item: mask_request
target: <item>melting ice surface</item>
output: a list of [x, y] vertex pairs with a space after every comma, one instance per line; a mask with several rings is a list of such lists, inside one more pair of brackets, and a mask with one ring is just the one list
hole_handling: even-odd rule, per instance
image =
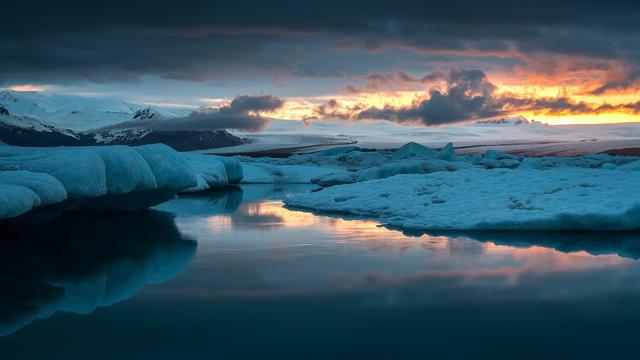
[[[281, 203], [285, 195], [310, 191], [310, 185], [247, 185], [215, 192], [184, 195], [156, 207], [153, 212], [95, 221], [94, 215], [67, 216], [35, 233], [43, 242], [1, 240], [0, 315], [5, 335], [0, 338], [1, 358], [41, 358], [52, 354], [65, 359], [159, 358], [320, 358], [335, 357], [396, 358], [614, 358], [634, 354], [640, 305], [640, 233], [490, 232], [405, 233], [380, 227], [376, 222], [323, 216], [286, 209]], [[35, 238], [23, 227], [10, 233], [15, 240]], [[116, 245], [111, 252], [104, 242], [111, 239]]]

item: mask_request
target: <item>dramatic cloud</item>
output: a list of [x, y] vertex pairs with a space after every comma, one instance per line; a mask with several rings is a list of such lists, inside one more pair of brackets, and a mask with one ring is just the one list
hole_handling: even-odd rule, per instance
[[163, 121], [158, 121], [154, 123], [149, 123], [141, 126], [154, 130], [211, 130], [232, 129], [248, 131], [261, 131], [268, 123], [268, 119], [263, 118], [258, 116], [254, 116], [245, 114], [224, 114], [217, 111], [204, 111], [202, 112], [193, 112], [189, 115], [185, 117], [171, 119]]
[[[443, 2], [398, 1], [391, 3], [328, 0], [322, 2], [278, 1], [218, 2], [191, 0], [179, 2], [145, 0], [132, 2], [116, 0], [100, 3], [72, 0], [62, 3], [43, 1], [14, 1], [3, 5], [3, 20], [0, 25], [0, 80], [44, 76], [49, 79], [81, 78], [102, 81], [133, 78], [148, 74], [181, 79], [200, 80], [250, 72], [282, 72], [306, 76], [336, 74], [340, 67], [337, 62], [329, 72], [322, 71], [325, 52], [355, 48], [379, 51], [401, 48], [431, 54], [519, 56], [533, 62], [532, 54], [564, 55], [596, 59], [615, 59], [627, 64], [630, 69], [637, 69], [640, 59], [640, 28], [637, 24], [640, 3], [627, 2], [622, 6], [600, 1], [562, 2], [543, 0], [528, 4], [502, 0]], [[308, 66], [300, 66], [302, 59], [311, 59]], [[25, 27], [24, 18], [37, 25]]]
[[214, 130], [231, 129], [255, 132], [263, 129], [268, 124], [269, 119], [260, 116], [259, 112], [272, 111], [276, 110], [284, 106], [284, 101], [276, 97], [269, 95], [264, 95], [254, 96], [245, 95], [238, 96], [228, 104], [216, 110], [195, 111], [184, 117], [166, 119], [156, 116], [144, 119], [136, 119], [102, 129], [103, 130], [123, 129], [137, 127], [146, 128], [152, 130]]
[[[199, 105], [205, 93], [217, 99], [245, 91], [275, 93], [312, 109], [320, 99], [339, 98], [339, 104], [327, 104], [314, 112], [286, 107], [280, 115], [290, 119], [382, 117], [399, 121], [417, 121], [431, 125], [512, 113], [527, 110], [550, 114], [568, 114], [611, 110], [635, 113], [632, 97], [640, 93], [640, 3], [621, 2], [543, 0], [527, 3], [502, 0], [439, 2], [396, 1], [392, 2], [342, 1], [302, 2], [298, 0], [225, 2], [190, 0], [179, 2], [160, 0], [89, 2], [73, 0], [63, 2], [27, 1], [3, 3], [3, 18], [0, 22], [0, 86], [50, 85], [49, 89], [72, 88], [78, 93], [92, 93], [98, 87], [103, 93], [138, 94], [148, 102]], [[218, 116], [258, 117], [278, 105], [267, 99], [243, 99], [220, 110]], [[481, 69], [486, 75], [473, 79], [473, 73], [462, 73], [457, 81], [451, 69]], [[409, 105], [405, 97], [424, 90], [424, 95]], [[136, 89], [156, 83], [150, 96]], [[549, 97], [568, 87], [567, 96]], [[380, 98], [394, 96], [403, 101], [389, 101]], [[199, 87], [198, 91], [179, 91]]]
[[477, 70], [458, 70], [450, 72], [447, 81], [447, 89], [443, 91], [437, 90], [429, 91], [429, 98], [413, 104], [413, 106], [396, 109], [387, 107], [382, 109], [371, 108], [361, 112], [356, 116], [359, 118], [376, 118], [393, 120], [397, 121], [420, 120], [426, 125], [434, 125], [478, 118], [492, 117], [501, 114], [494, 103], [493, 94], [495, 86], [488, 81], [484, 72]]
[[284, 101], [281, 99], [271, 95], [264, 95], [254, 96], [245, 95], [241, 96], [238, 96], [231, 101], [231, 103], [220, 108], [220, 113], [225, 114], [240, 114], [255, 113], [275, 111], [284, 105]]
[[306, 119], [341, 119], [345, 120], [382, 119], [398, 122], [420, 123], [428, 126], [467, 121], [528, 112], [547, 115], [588, 114], [597, 114], [609, 112], [623, 112], [638, 114], [640, 110], [640, 102], [617, 104], [594, 104], [581, 101], [575, 101], [566, 96], [550, 97], [517, 97], [511, 94], [498, 94], [495, 85], [490, 82], [483, 71], [476, 69], [469, 70], [452, 70], [447, 74], [440, 72], [429, 73], [420, 79], [412, 79], [412, 81], [431, 82], [444, 81], [439, 88], [429, 90], [423, 99], [413, 101], [411, 105], [398, 107], [387, 105], [381, 108], [377, 107], [364, 108], [360, 105], [349, 107], [342, 106], [337, 100], [333, 99], [317, 107], [314, 112], [314, 116]]

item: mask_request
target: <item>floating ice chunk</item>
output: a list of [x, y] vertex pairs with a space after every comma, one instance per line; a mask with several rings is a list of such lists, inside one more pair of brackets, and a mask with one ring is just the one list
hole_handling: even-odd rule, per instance
[[[33, 148], [6, 146], [0, 147], [0, 163], [2, 207], [0, 219], [14, 217], [41, 206], [69, 200], [77, 210], [96, 211], [125, 211], [141, 209], [167, 200], [179, 192], [197, 185], [196, 173], [181, 154], [167, 146], [157, 144], [131, 148], [126, 146]], [[225, 162], [214, 160], [219, 166], [218, 172], [226, 175]], [[238, 170], [233, 168], [234, 176], [238, 176]], [[22, 183], [17, 183], [16, 176], [21, 179]], [[10, 173], [15, 173], [12, 178], [8, 181]]]
[[67, 148], [63, 147], [47, 148], [29, 148], [10, 146], [1, 146], [0, 151], [0, 171], [15, 170], [27, 170], [33, 172], [45, 173], [52, 176], [62, 183], [67, 192], [69, 198], [97, 197], [107, 194], [106, 175], [106, 168], [103, 160], [96, 152], [86, 148]]
[[433, 159], [438, 158], [438, 151], [413, 142], [409, 142], [398, 149], [392, 156], [393, 160], [399, 160], [406, 159], [412, 157], [418, 157], [428, 159]]
[[343, 184], [348, 184], [353, 183], [358, 181], [358, 177], [356, 173], [344, 171], [338, 171], [340, 172], [335, 172], [322, 176], [317, 177], [312, 179], [311, 182], [320, 186], [326, 187]]
[[26, 213], [38, 207], [57, 203], [66, 200], [67, 194], [62, 184], [52, 176], [41, 173], [36, 173], [25, 171], [0, 171], [0, 219], [12, 218]]
[[312, 179], [312, 182], [324, 187], [338, 185], [384, 178], [400, 174], [427, 174], [440, 171], [455, 171], [461, 168], [467, 168], [472, 166], [464, 162], [455, 162], [435, 159], [429, 160], [408, 160], [393, 162], [380, 166], [365, 169], [353, 172], [341, 171], [332, 173]]
[[357, 173], [357, 180], [362, 181], [384, 178], [399, 174], [424, 174], [441, 171], [454, 171], [460, 168], [453, 162], [442, 160], [432, 159], [434, 160], [418, 161], [406, 161], [387, 164], [376, 168], [366, 169]]
[[498, 168], [514, 168], [520, 166], [520, 160], [517, 156], [493, 150], [488, 150], [480, 161], [477, 163], [489, 169]]
[[168, 146], [161, 144], [153, 144], [133, 148], [147, 161], [156, 180], [158, 189], [173, 190], [177, 192], [197, 186], [197, 179], [194, 171], [181, 154], [177, 152]]
[[196, 192], [225, 186], [239, 183], [243, 177], [243, 172], [242, 167], [237, 159], [219, 156], [209, 155], [204, 155], [192, 153], [184, 153], [183, 155], [189, 165], [195, 172], [197, 180], [197, 185], [184, 191], [185, 192]]
[[242, 183], [278, 183], [276, 184], [288, 183], [292, 184], [299, 183], [311, 183], [312, 179], [322, 177], [332, 173], [339, 169], [326, 167], [302, 165], [275, 165], [264, 163], [243, 163], [244, 178]]
[[501, 152], [494, 150], [489, 150], [484, 153], [483, 159], [488, 160], [500, 160], [507, 159], [518, 160], [519, 158], [515, 155]]
[[630, 172], [565, 167], [550, 170], [508, 169], [485, 170], [480, 168], [464, 169], [454, 172], [438, 172], [428, 175], [397, 175], [383, 179], [326, 188], [321, 191], [293, 196], [285, 200], [287, 205], [321, 211], [350, 213], [356, 215], [376, 218], [388, 225], [417, 230], [625, 230], [640, 229], [640, 196], [635, 190], [640, 180], [640, 172]]
[[520, 169], [533, 169], [542, 170], [546, 168], [544, 161], [539, 158], [529, 157], [524, 157], [520, 163], [518, 167]]
[[214, 156], [218, 161], [222, 162], [225, 168], [226, 173], [229, 184], [239, 184], [242, 180], [244, 178], [244, 174], [243, 169], [241, 163], [237, 159], [229, 157], [219, 156]]
[[353, 146], [341, 146], [339, 147], [335, 147], [320, 151], [314, 154], [315, 155], [323, 157], [328, 156], [333, 156], [341, 154], [349, 153], [355, 151], [359, 151], [360, 149], [359, 147]]
[[194, 170], [196, 175], [197, 182], [196, 186], [185, 190], [182, 192], [197, 192], [228, 185], [229, 182], [225, 168], [222, 162], [212, 158], [210, 159], [199, 159], [189, 158], [189, 163]]
[[452, 143], [449, 143], [446, 145], [438, 152], [437, 157], [438, 159], [448, 161], [454, 161], [456, 160], [456, 156], [454, 148]]
[[135, 191], [139, 191], [152, 190], [158, 187], [155, 177], [149, 165], [143, 156], [133, 148], [126, 146], [113, 146], [109, 147], [97, 147], [91, 148], [103, 161], [105, 168], [105, 175], [107, 192], [111, 194], [123, 194]]

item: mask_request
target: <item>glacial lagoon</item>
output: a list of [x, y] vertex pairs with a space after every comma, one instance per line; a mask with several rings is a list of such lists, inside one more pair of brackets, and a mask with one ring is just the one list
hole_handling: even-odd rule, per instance
[[269, 354], [271, 358], [323, 358], [349, 355], [361, 358], [391, 358], [399, 356], [421, 358], [539, 358], [543, 357], [596, 358], [632, 355], [637, 332], [634, 326], [640, 318], [640, 233], [556, 232], [483, 232], [418, 234], [382, 227], [374, 220], [315, 214], [284, 207], [282, 200], [289, 195], [313, 190], [311, 185], [247, 185], [175, 198], [150, 210], [128, 214], [67, 214], [37, 226], [13, 226], [3, 229], [0, 250], [0, 350], [2, 359], [62, 358], [66, 359], [191, 358], [255, 358]]

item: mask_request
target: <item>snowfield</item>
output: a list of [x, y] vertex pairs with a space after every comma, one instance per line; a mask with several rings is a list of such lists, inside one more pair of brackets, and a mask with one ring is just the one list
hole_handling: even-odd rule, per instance
[[31, 148], [0, 146], [0, 219], [13, 218], [48, 205], [64, 203], [79, 211], [121, 211], [136, 210], [160, 204], [179, 193], [196, 192], [242, 182], [280, 184], [313, 183], [321, 187], [318, 191], [298, 195], [284, 199], [287, 205], [314, 211], [335, 212], [375, 218], [386, 225], [417, 230], [623, 230], [640, 229], [640, 195], [634, 189], [640, 181], [640, 162], [637, 157], [594, 154], [577, 157], [526, 157], [490, 150], [481, 155], [457, 154], [452, 143], [436, 150], [412, 142], [397, 149], [366, 149], [353, 146], [337, 147], [314, 153], [295, 155], [285, 158], [220, 157], [195, 153], [179, 153], [164, 145], [83, 147]]
[[245, 183], [314, 183], [324, 187], [384, 178], [400, 174], [426, 174], [443, 171], [454, 171], [477, 168], [489, 169], [500, 168], [512, 168], [549, 169], [561, 167], [603, 168], [612, 169], [637, 160], [637, 157], [614, 156], [605, 154], [593, 154], [577, 157], [532, 157], [520, 156], [489, 150], [483, 154], [465, 155], [456, 153], [452, 144], [448, 144], [440, 149], [433, 149], [414, 143], [408, 143], [395, 150], [389, 149], [376, 150], [361, 148], [353, 146], [337, 147], [314, 153], [293, 155], [287, 158], [253, 158], [242, 156], [234, 157], [241, 162], [245, 172]]
[[313, 179], [313, 182], [325, 188], [315, 192], [293, 196], [284, 200], [288, 206], [316, 211], [338, 213], [375, 218], [385, 225], [415, 230], [625, 230], [640, 229], [640, 194], [635, 190], [640, 179], [640, 162], [637, 157], [630, 157], [596, 154], [579, 157], [523, 157], [492, 151], [473, 156], [456, 155], [450, 144], [439, 150], [425, 148], [418, 144], [410, 143], [395, 151], [370, 151], [354, 148], [334, 149], [324, 154], [303, 155], [305, 161], [343, 167], [340, 171]]
[[138, 210], [164, 202], [180, 192], [195, 192], [237, 183], [244, 177], [238, 160], [214, 156], [180, 153], [164, 145], [156, 144], [136, 147], [118, 146], [32, 148], [0, 146], [0, 219], [13, 218], [43, 206], [57, 204], [66, 200], [73, 203], [74, 210], [91, 211], [125, 211]]
[[640, 172], [632, 172], [576, 168], [565, 168], [550, 170], [510, 169], [467, 169], [454, 172], [438, 172], [427, 175], [405, 174], [354, 184], [335, 186], [311, 193], [293, 196], [285, 200], [287, 205], [326, 212], [337, 212], [379, 219], [382, 224], [414, 230], [628, 230], [640, 228], [640, 197], [633, 192], [640, 180]]

